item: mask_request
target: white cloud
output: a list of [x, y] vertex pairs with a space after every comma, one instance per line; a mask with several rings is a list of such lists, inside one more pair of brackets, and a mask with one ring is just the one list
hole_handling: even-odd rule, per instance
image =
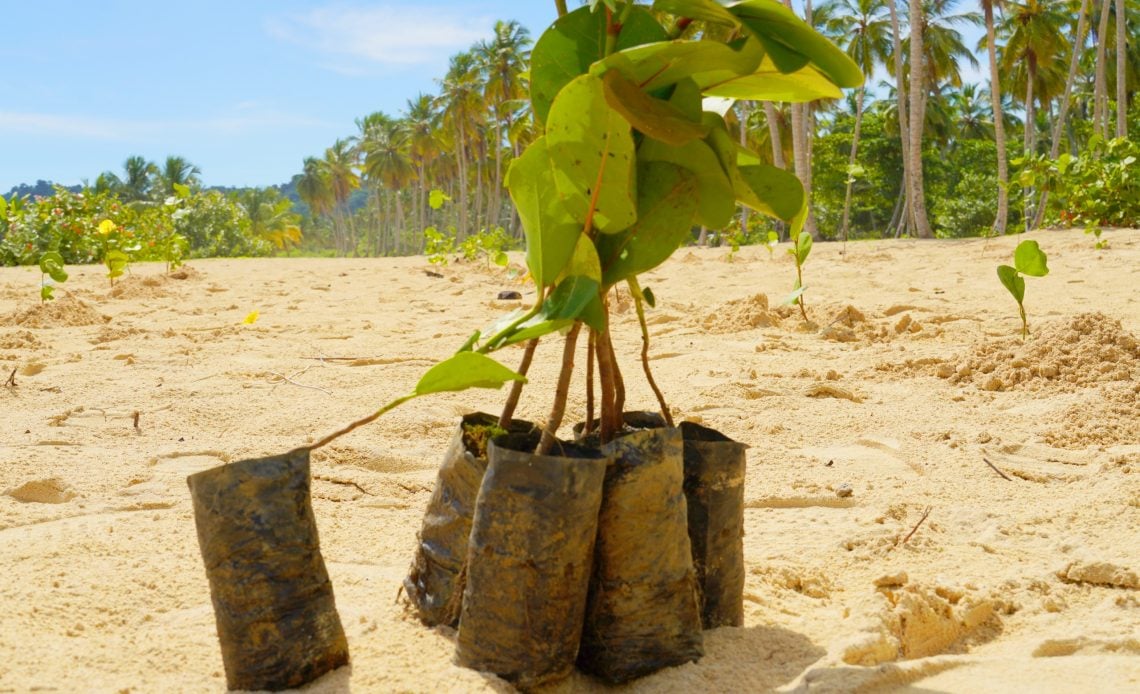
[[[455, 10], [427, 7], [393, 7], [357, 8], [338, 5], [333, 5], [273, 18], [267, 21], [267, 30], [273, 37], [322, 53], [352, 57], [389, 66], [410, 65], [439, 62], [454, 52], [465, 49], [478, 39], [486, 37], [491, 21], [485, 18], [455, 16]], [[485, 27], [477, 31], [473, 26]]]
[[132, 120], [40, 113], [0, 111], [0, 135], [22, 135], [114, 141], [141, 140], [167, 137], [171, 131], [190, 131], [207, 134], [230, 135], [281, 128], [313, 127], [326, 124], [316, 119], [260, 108], [250, 102], [235, 105], [233, 112], [198, 119]]

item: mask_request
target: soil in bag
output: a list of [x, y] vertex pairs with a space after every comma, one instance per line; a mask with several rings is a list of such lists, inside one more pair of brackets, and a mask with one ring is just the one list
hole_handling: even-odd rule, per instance
[[310, 501], [309, 450], [303, 449], [279, 456], [242, 461], [194, 474], [187, 479], [192, 496], [199, 542], [208, 577], [228, 688], [243, 690], [277, 690], [298, 687], [348, 662], [347, 641], [335, 607], [332, 587], [319, 548], [319, 541]]
[[602, 448], [616, 459], [607, 472], [587, 611], [578, 663], [581, 668], [612, 683], [624, 682], [667, 667], [698, 660], [702, 654], [701, 622], [686, 521], [686, 504], [683, 488], [682, 437], [680, 430], [660, 428], [633, 432]]
[[[413, 561], [403, 585], [411, 603], [421, 621], [428, 626], [445, 625], [456, 626], [459, 619], [468, 541], [478, 493], [487, 465], [487, 448], [490, 438], [504, 430], [497, 428], [498, 417], [484, 413], [473, 413], [463, 417], [452, 438], [439, 471], [433, 493], [425, 512]], [[533, 423], [512, 419], [507, 431], [523, 435], [535, 429]]]
[[734, 441], [712, 429], [691, 422], [683, 422], [680, 427], [684, 441], [684, 484], [688, 513], [688, 530], [700, 596], [702, 622], [705, 629], [723, 626], [741, 626], [743, 622], [743, 592], [745, 577], [743, 553], [743, 496], [747, 445]]
[[493, 439], [489, 451], [489, 464], [480, 489], [468, 551], [467, 576], [458, 635], [457, 658], [462, 666], [494, 673], [525, 689], [568, 676], [573, 669], [581, 634], [607, 459], [599, 450], [558, 443], [551, 455], [533, 455], [539, 436], [509, 435]]

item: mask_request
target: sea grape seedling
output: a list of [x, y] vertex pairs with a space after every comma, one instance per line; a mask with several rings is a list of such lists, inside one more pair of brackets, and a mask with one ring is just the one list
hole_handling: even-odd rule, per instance
[[42, 303], [53, 299], [54, 285], [48, 282], [48, 277], [52, 282], [59, 283], [65, 282], [69, 277], [64, 268], [64, 260], [58, 251], [47, 251], [39, 258], [39, 266], [42, 272], [40, 297]]
[[809, 232], [801, 231], [795, 239], [794, 244], [787, 252], [795, 259], [797, 277], [791, 294], [785, 302], [791, 305], [799, 305], [803, 319], [808, 320], [803, 294], [806, 289], [802, 281], [802, 268], [812, 248], [813, 240]]
[[1014, 252], [1014, 266], [1000, 265], [997, 269], [998, 278], [1011, 294], [1018, 304], [1022, 326], [1022, 340], [1026, 339], [1029, 333], [1027, 323], [1027, 318], [1023, 303], [1025, 290], [1025, 283], [1023, 275], [1037, 277], [1043, 277], [1048, 274], [1047, 259], [1046, 254], [1040, 249], [1037, 240], [1025, 240], [1018, 245]]

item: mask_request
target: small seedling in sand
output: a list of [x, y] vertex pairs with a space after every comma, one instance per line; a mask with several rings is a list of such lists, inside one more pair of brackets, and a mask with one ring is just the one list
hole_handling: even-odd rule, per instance
[[769, 253], [770, 259], [774, 258], [774, 252], [779, 242], [779, 234], [775, 231], [768, 231], [766, 238], [765, 247]]
[[40, 294], [42, 303], [53, 299], [54, 286], [49, 281], [57, 283], [65, 282], [69, 277], [64, 268], [64, 261], [60, 253], [56, 251], [47, 251], [39, 258], [39, 266], [42, 273]]
[[131, 250], [137, 250], [137, 247], [125, 249], [121, 248], [123, 240], [120, 227], [110, 220], [105, 218], [98, 226], [98, 233], [103, 237], [104, 251], [103, 261], [108, 269], [108, 277], [113, 288], [115, 280], [126, 272], [130, 262], [130, 257], [126, 251]]
[[1095, 248], [1098, 250], [1102, 250], [1108, 248], [1108, 241], [1101, 238], [1102, 234], [1102, 229], [1096, 225], [1091, 225], [1085, 229], [1085, 233], [1094, 235], [1095, 239]]
[[797, 276], [792, 292], [785, 303], [791, 305], [799, 305], [803, 319], [808, 320], [806, 309], [803, 298], [803, 294], [806, 289], [802, 282], [802, 269], [811, 250], [813, 242], [811, 235], [805, 231], [801, 231], [796, 238], [793, 246], [787, 252], [795, 258]]
[[1018, 303], [1022, 326], [1022, 335], [1023, 341], [1028, 335], [1027, 318], [1023, 303], [1025, 288], [1024, 276], [1043, 277], [1048, 274], [1047, 259], [1046, 254], [1040, 249], [1037, 240], [1027, 240], [1021, 242], [1014, 251], [1014, 266], [1002, 265], [997, 268], [997, 273], [1000, 280]]

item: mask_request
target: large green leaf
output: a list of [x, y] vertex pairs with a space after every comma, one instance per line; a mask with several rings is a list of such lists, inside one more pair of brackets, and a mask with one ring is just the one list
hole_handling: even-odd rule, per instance
[[681, 17], [729, 26], [739, 26], [739, 20], [722, 5], [714, 0], [655, 0], [653, 7], [654, 11], [666, 12]]
[[55, 251], [47, 251], [39, 258], [39, 266], [42, 272], [50, 277], [57, 282], [63, 282], [68, 279], [68, 275], [64, 268], [64, 260], [61, 254]]
[[731, 221], [736, 209], [733, 185], [725, 173], [715, 152], [703, 141], [692, 141], [680, 147], [675, 147], [648, 138], [643, 141], [638, 151], [638, 162], [668, 162], [685, 168], [695, 174], [699, 182], [699, 205], [697, 222], [711, 229], [721, 229]]
[[744, 183], [742, 188], [739, 184], [736, 189], [738, 198], [742, 203], [757, 211], [787, 222], [791, 226], [790, 233], [796, 235], [803, 226], [807, 213], [807, 202], [802, 185], [795, 175], [783, 169], [763, 164], [755, 164], [737, 167], [737, 183]]
[[[813, 29], [789, 9], [774, 0], [745, 0], [728, 5], [729, 11], [741, 20], [745, 27], [762, 40], [777, 65], [785, 64], [797, 70], [801, 67], [798, 60], [790, 59], [791, 54], [798, 54], [808, 59], [818, 70], [838, 87], [847, 88], [860, 87], [865, 79], [856, 63], [845, 53]], [[777, 44], [782, 50], [774, 50]]]
[[1024, 300], [1025, 282], [1016, 269], [1007, 265], [1000, 265], [997, 269], [997, 274], [1001, 282], [1016, 300], [1018, 304], [1022, 304]]
[[704, 95], [745, 100], [754, 100], [799, 103], [822, 99], [834, 99], [842, 97], [842, 92], [824, 75], [813, 66], [807, 65], [791, 73], [782, 73], [769, 56], [765, 56], [753, 72], [740, 76], [731, 76], [720, 80], [707, 82], [702, 85]]
[[508, 187], [522, 222], [526, 239], [526, 260], [532, 276], [540, 289], [552, 283], [568, 262], [581, 235], [582, 226], [568, 210], [562, 196], [556, 188], [545, 138], [539, 138], [528, 147], [520, 157], [513, 162], [508, 172]]
[[619, 234], [597, 238], [598, 250], [603, 264], [603, 283], [607, 287], [660, 265], [689, 237], [699, 204], [700, 183], [698, 176], [685, 167], [661, 161], [650, 161], [639, 164], [639, 220], [633, 227]]
[[581, 75], [565, 86], [551, 106], [546, 129], [546, 138], [556, 187], [565, 196], [567, 208], [580, 224], [589, 223], [603, 233], [615, 233], [632, 225], [636, 219], [635, 160], [634, 142], [630, 124], [607, 104], [601, 78], [591, 75]]
[[698, 117], [695, 121], [670, 103], [651, 96], [616, 70], [609, 70], [603, 76], [604, 93], [608, 104], [617, 111], [637, 130], [655, 139], [674, 145], [681, 145], [705, 136], [706, 130]]
[[576, 275], [568, 277], [561, 282], [544, 302], [539, 313], [519, 326], [519, 330], [510, 336], [503, 342], [504, 346], [543, 336], [570, 326], [598, 296], [599, 282], [595, 279]]
[[499, 388], [506, 383], [512, 381], [526, 382], [526, 378], [486, 356], [477, 352], [463, 351], [434, 366], [420, 379], [415, 388], [415, 395], [419, 396], [433, 393], [461, 391], [471, 388]]
[[[603, 57], [605, 41], [605, 12], [592, 13], [588, 7], [582, 7], [560, 18], [542, 34], [531, 52], [530, 91], [534, 117], [539, 124], [545, 123], [554, 100], [563, 87], [576, 77], [587, 72], [591, 64]], [[645, 7], [633, 7], [622, 28], [614, 49], [619, 50], [643, 44], [667, 40], [665, 31]]]
[[1037, 240], [1025, 240], [1018, 245], [1014, 253], [1014, 266], [1022, 274], [1035, 277], [1043, 277], [1048, 274], [1047, 259], [1046, 255], [1040, 248]]
[[614, 54], [593, 67], [592, 72], [599, 73], [615, 68], [633, 82], [650, 92], [676, 83], [684, 78], [692, 78], [702, 87], [729, 81], [754, 72], [761, 64], [764, 53], [753, 44], [742, 42], [730, 46], [717, 41], [668, 41], [635, 47]]

